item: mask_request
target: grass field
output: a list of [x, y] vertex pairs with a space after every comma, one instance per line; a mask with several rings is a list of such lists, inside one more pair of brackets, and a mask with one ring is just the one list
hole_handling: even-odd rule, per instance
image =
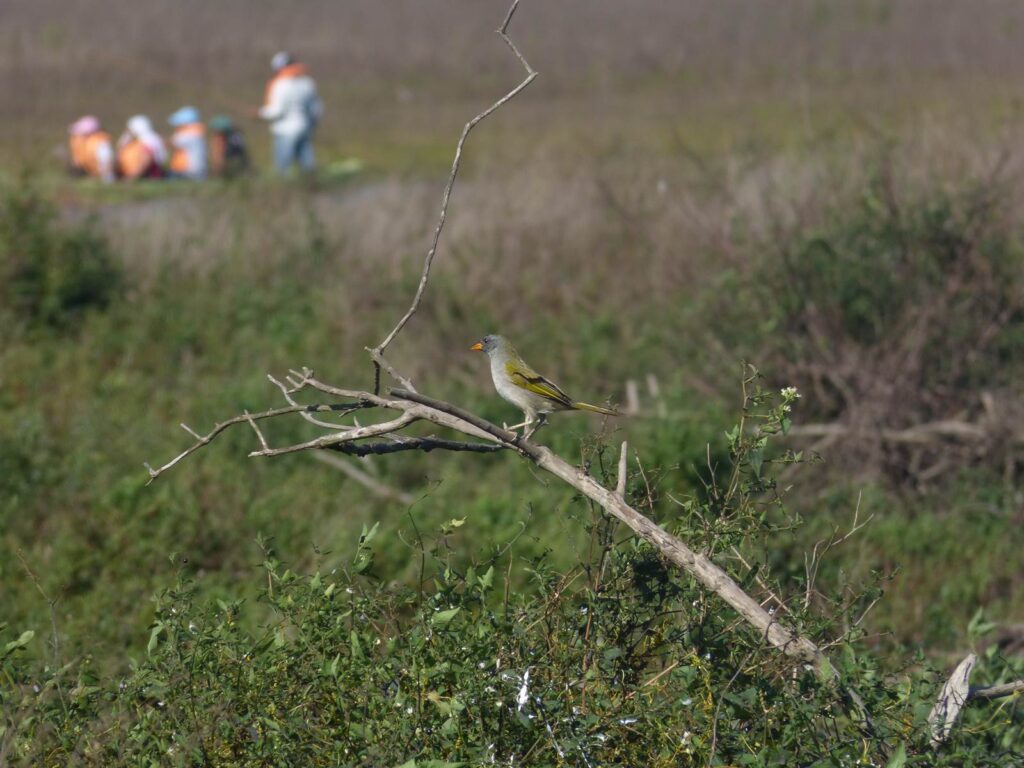
[[[762, 369], [768, 388], [799, 387], [794, 425], [833, 424], [848, 430], [838, 439], [789, 438], [822, 459], [787, 471], [788, 508], [805, 523], [765, 543], [765, 560], [796, 595], [813, 545], [873, 514], [870, 524], [827, 554], [818, 583], [840, 594], [879, 576], [887, 593], [865, 619], [865, 647], [902, 663], [919, 649], [940, 668], [969, 650], [984, 619], [1007, 628], [1024, 620], [1019, 405], [1024, 316], [1020, 143], [1024, 133], [1019, 87], [1024, 11], [1011, 2], [795, 2], [773, 9], [743, 2], [523, 2], [510, 31], [541, 77], [472, 134], [426, 301], [389, 356], [425, 392], [466, 406], [499, 423], [519, 416], [494, 395], [484, 364], [466, 349], [484, 333], [501, 330], [531, 362], [581, 399], [623, 401], [630, 380], [641, 389], [641, 415], [608, 422], [584, 414], [557, 416], [541, 435], [560, 454], [615, 460], [613, 446], [628, 439], [654, 515], [668, 526], [684, 520], [676, 499], [699, 496], [728, 453], [724, 433], [738, 418], [743, 361]], [[248, 460], [252, 434], [231, 433], [150, 486], [142, 464], [165, 461], [189, 443], [180, 421], [202, 432], [224, 417], [280, 404], [265, 375], [304, 365], [339, 385], [369, 386], [373, 375], [364, 348], [379, 341], [409, 303], [437, 215], [442, 185], [461, 125], [522, 76], [493, 31], [506, 9], [504, 2], [204, 2], [78, 3], [14, 0], [0, 8], [0, 167], [4, 199], [0, 219], [0, 572], [0, 627], [37, 633], [26, 653], [38, 665], [88, 661], [99, 675], [119, 675], [144, 655], [157, 593], [186, 573], [203, 599], [253, 598], [261, 588], [266, 548], [296, 573], [350, 569], [360, 531], [380, 522], [374, 568], [382, 583], [413, 584], [423, 566], [414, 539], [454, 518], [465, 519], [428, 558], [429, 567], [536, 563], [568, 572], [593, 546], [590, 506], [506, 456], [404, 455], [361, 461], [360, 468], [413, 503], [384, 498], [309, 456]], [[246, 124], [260, 172], [236, 184], [100, 186], [64, 179], [53, 152], [72, 118], [93, 111], [114, 131], [135, 111], [162, 118], [183, 103], [236, 114], [259, 101], [270, 55], [285, 46], [310, 62], [328, 109], [317, 147], [326, 172], [313, 184], [278, 183], [266, 173], [268, 142], [260, 125]], [[982, 441], [886, 442], [880, 434], [946, 420], [985, 424]], [[297, 423], [270, 432], [277, 441], [309, 434]], [[536, 587], [525, 570], [512, 582], [526, 594]], [[255, 602], [245, 621], [255, 627], [266, 613]]]

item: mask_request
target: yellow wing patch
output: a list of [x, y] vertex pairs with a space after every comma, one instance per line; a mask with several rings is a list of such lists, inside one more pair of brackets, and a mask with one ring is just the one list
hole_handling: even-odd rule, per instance
[[511, 363], [506, 363], [506, 371], [514, 385], [540, 396], [554, 401], [569, 409], [573, 408], [573, 401], [557, 385], [531, 370], [523, 372], [515, 365]]

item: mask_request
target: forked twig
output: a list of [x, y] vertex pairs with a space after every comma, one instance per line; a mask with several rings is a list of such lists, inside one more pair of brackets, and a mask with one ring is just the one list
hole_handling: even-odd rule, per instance
[[459, 169], [465, 142], [474, 127], [521, 92], [536, 78], [538, 73], [533, 69], [508, 35], [507, 30], [520, 1], [514, 0], [497, 33], [508, 46], [525, 69], [527, 75], [520, 83], [483, 111], [466, 123], [457, 143], [451, 170], [443, 192], [439, 218], [433, 234], [432, 242], [424, 261], [421, 277], [411, 305], [383, 341], [372, 349], [368, 348], [375, 367], [375, 394], [380, 392], [380, 369], [384, 369], [407, 390], [416, 391], [412, 382], [401, 374], [383, 358], [383, 354], [418, 309], [427, 285], [431, 268], [446, 221], [449, 202]]

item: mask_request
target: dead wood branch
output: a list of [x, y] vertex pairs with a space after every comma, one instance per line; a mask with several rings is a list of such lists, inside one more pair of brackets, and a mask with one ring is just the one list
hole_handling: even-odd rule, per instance
[[1024, 692], [1024, 680], [983, 687], [971, 687], [970, 678], [979, 658], [970, 652], [957, 666], [942, 688], [938, 698], [929, 715], [928, 721], [932, 731], [932, 744], [936, 746], [947, 740], [964, 706], [974, 699], [988, 700], [1002, 698]]
[[407, 390], [415, 390], [413, 384], [384, 359], [383, 354], [418, 309], [428, 282], [430, 271], [446, 221], [449, 202], [459, 170], [465, 143], [470, 133], [478, 124], [519, 94], [536, 78], [538, 73], [532, 68], [508, 35], [507, 30], [520, 1], [514, 0], [497, 32], [525, 69], [526, 78], [487, 108], [466, 123], [457, 143], [450, 173], [443, 192], [439, 218], [433, 234], [431, 245], [425, 258], [420, 280], [411, 305], [383, 341], [369, 351], [375, 367], [375, 393], [380, 391], [379, 375], [382, 367]]
[[[724, 600], [771, 645], [788, 655], [818, 669], [826, 668], [823, 655], [814, 643], [782, 624], [749, 595], [719, 566], [632, 508], [615, 489], [606, 488], [585, 472], [555, 454], [548, 448], [517, 436], [459, 407], [408, 390], [393, 389], [390, 397], [334, 387], [318, 381], [307, 368], [294, 383], [291, 391], [300, 391], [307, 388], [347, 398], [379, 409], [400, 412], [397, 417], [369, 425], [346, 427], [307, 441], [274, 448], [268, 446], [261, 433], [260, 448], [248, 454], [254, 457], [266, 457], [326, 448], [354, 452], [359, 441], [386, 436], [397, 439], [384, 445], [412, 449], [478, 450], [472, 443], [395, 435], [418, 421], [426, 421], [487, 442], [487, 450], [512, 448], [539, 467], [559, 478], [616, 517], [666, 557]], [[232, 424], [302, 412], [302, 406], [292, 406], [256, 414], [245, 414], [218, 424], [211, 434], [198, 440], [187, 450], [157, 471], [150, 470], [152, 478], [205, 445]]]
[[413, 503], [414, 497], [410, 494], [391, 487], [377, 480], [348, 461], [322, 451], [316, 451], [311, 454], [314, 458], [335, 468], [379, 497], [396, 501], [407, 506]]

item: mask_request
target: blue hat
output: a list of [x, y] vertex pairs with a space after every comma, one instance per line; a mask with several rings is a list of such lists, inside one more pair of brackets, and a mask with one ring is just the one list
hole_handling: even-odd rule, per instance
[[168, 119], [168, 123], [173, 127], [178, 127], [200, 121], [200, 113], [195, 107], [189, 106], [185, 106], [173, 113]]

